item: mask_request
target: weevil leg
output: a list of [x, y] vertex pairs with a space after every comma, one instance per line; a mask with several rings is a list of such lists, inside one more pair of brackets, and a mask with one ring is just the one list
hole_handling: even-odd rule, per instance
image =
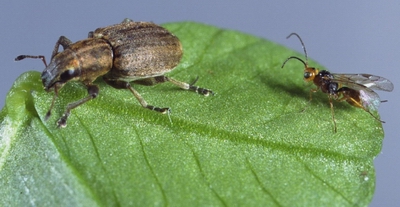
[[147, 104], [147, 103], [141, 95], [131, 86], [129, 82], [121, 81], [117, 80], [113, 80], [107, 79], [104, 75], [103, 78], [107, 84], [117, 89], [129, 89], [135, 97], [140, 103], [144, 108], [145, 108], [159, 112], [163, 114], [168, 113], [168, 114], [170, 113], [170, 109], [168, 108], [162, 108], [154, 106]]
[[163, 108], [157, 107], [150, 105], [147, 104], [147, 103], [139, 93], [128, 83], [128, 85], [127, 87], [133, 94], [143, 107], [148, 109], [156, 111], [164, 114], [165, 113], [170, 112], [170, 109], [168, 108]]
[[122, 22], [122, 23], [126, 23], [133, 22], [133, 20], [128, 18], [125, 18]]
[[56, 43], [55, 47], [54, 48], [52, 53], [51, 60], [55, 57], [54, 56], [58, 54], [59, 46], [62, 45], [64, 50], [68, 48], [72, 43], [69, 39], [64, 36], [60, 36], [60, 37]]
[[164, 76], [158, 76], [156, 77], [148, 78], [134, 81], [134, 83], [140, 84], [143, 85], [154, 85], [160, 83], [166, 82], [170, 82], [175, 85], [183, 89], [193, 91], [197, 93], [201, 94], [205, 96], [211, 95], [215, 95], [214, 94], [211, 90], [199, 87], [194, 85], [197, 82], [198, 78], [192, 83], [191, 84], [180, 81]]
[[99, 92], [99, 89], [97, 85], [85, 85], [87, 86], [87, 90], [89, 95], [84, 98], [79, 100], [75, 102], [69, 103], [66, 108], [66, 110], [62, 117], [59, 119], [57, 123], [58, 127], [66, 127], [66, 123], [72, 109], [73, 109], [83, 104], [92, 99], [96, 98]]
[[54, 106], [55, 100], [56, 100], [58, 96], [58, 91], [59, 85], [57, 82], [54, 86], [54, 95], [52, 101], [52, 102], [48, 111], [46, 114], [45, 119], [43, 120], [47, 121], [51, 115], [51, 112]]
[[168, 81], [181, 88], [187, 90], [193, 91], [199, 94], [201, 94], [205, 96], [212, 95], [214, 95], [213, 91], [212, 91], [208, 89], [203, 88], [193, 85], [197, 82], [198, 78], [197, 76], [196, 80], [192, 83], [190, 84], [177, 80], [167, 77], [165, 77]]
[[88, 38], [93, 38], [94, 36], [94, 32], [92, 31], [91, 30], [88, 34]]

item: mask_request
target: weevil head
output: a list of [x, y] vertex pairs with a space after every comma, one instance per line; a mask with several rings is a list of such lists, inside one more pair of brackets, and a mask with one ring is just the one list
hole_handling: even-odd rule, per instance
[[112, 48], [108, 43], [108, 42], [100, 38], [89, 38], [69, 45], [64, 51], [58, 53], [54, 56], [49, 64], [42, 73], [41, 77], [45, 90], [48, 91], [55, 87], [59, 89], [66, 83], [70, 81], [80, 81], [84, 83], [91, 83], [97, 78], [107, 73], [113, 67], [113, 52]]
[[81, 72], [79, 61], [77, 59], [69, 50], [66, 50], [61, 52], [54, 56], [50, 63], [44, 70], [41, 75], [42, 82], [45, 90], [50, 91], [57, 83], [57, 87], [60, 88], [66, 83], [73, 80], [79, 79]]

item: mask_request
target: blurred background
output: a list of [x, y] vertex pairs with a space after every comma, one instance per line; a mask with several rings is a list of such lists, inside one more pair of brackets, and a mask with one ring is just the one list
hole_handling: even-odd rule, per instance
[[[0, 59], [2, 73], [0, 77], [0, 107], [3, 108], [6, 95], [15, 80], [21, 73], [31, 70], [42, 71], [44, 67], [41, 61], [28, 60], [15, 63], [14, 58], [19, 54], [45, 55], [49, 63], [51, 53], [59, 36], [64, 35], [74, 42], [86, 38], [88, 31], [120, 22], [127, 17], [137, 21], [152, 21], [158, 24], [182, 21], [195, 21], [235, 30], [265, 38], [301, 52], [302, 48], [298, 40], [294, 39], [286, 40], [285, 37], [292, 32], [300, 34], [306, 45], [309, 57], [319, 62], [332, 72], [343, 73], [370, 73], [391, 79], [395, 86], [394, 92], [389, 93], [383, 92], [379, 94], [382, 100], [390, 101], [381, 105], [379, 110], [382, 120], [387, 122], [383, 125], [385, 132], [382, 151], [375, 160], [376, 174], [376, 191], [371, 206], [400, 206], [400, 141], [398, 137], [399, 117], [400, 65], [400, 1], [391, 0], [385, 1], [376, 1], [370, 0], [345, 3], [334, 1], [296, 1], [282, 0], [278, 1], [252, 0], [241, 1], [233, 0], [228, 1], [208, 0], [197, 1], [183, 0], [158, 1], [154, 0], [138, 1], [74, 1], [55, 1], [1, 1], [0, 6], [0, 36], [1, 40]], [[302, 78], [302, 73], [299, 68], [299, 77], [293, 78]]]

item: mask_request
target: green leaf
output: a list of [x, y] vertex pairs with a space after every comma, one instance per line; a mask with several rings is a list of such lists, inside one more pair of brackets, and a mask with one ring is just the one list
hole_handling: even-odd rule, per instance
[[[367, 206], [372, 197], [375, 185], [375, 174], [372, 160], [380, 152], [383, 136], [382, 125], [367, 113], [346, 103], [334, 102], [338, 133], [334, 133], [332, 118], [327, 95], [320, 92], [313, 94], [313, 100], [309, 103], [309, 90], [316, 87], [303, 82], [303, 64], [290, 60], [282, 70], [281, 65], [286, 58], [292, 55], [303, 56], [269, 41], [235, 31], [226, 30], [196, 23], [183, 23], [164, 25], [181, 39], [185, 53], [180, 65], [167, 76], [189, 82], [199, 77], [197, 85], [211, 89], [215, 92], [215, 96], [206, 97], [180, 89], [168, 83], [151, 86], [134, 85], [149, 104], [173, 109], [170, 117], [142, 108], [129, 90], [117, 90], [107, 85], [100, 79], [95, 82], [101, 89], [97, 98], [73, 110], [66, 128], [57, 129], [55, 123], [63, 113], [67, 104], [86, 96], [86, 91], [81, 84], [74, 82], [68, 83], [59, 93], [52, 116], [47, 122], [44, 117], [51, 103], [53, 93], [47, 93], [43, 90], [39, 72], [29, 72], [21, 75], [8, 94], [5, 107], [1, 112], [0, 147], [0, 197], [2, 206], [118, 206], [337, 206]], [[310, 61], [310, 65], [317, 67], [317, 63]]]

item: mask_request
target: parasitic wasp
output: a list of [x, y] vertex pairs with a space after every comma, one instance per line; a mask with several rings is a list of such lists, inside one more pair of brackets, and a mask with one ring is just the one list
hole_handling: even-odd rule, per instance
[[283, 62], [282, 67], [283, 68], [287, 61], [291, 59], [296, 59], [303, 63], [304, 67], [304, 80], [308, 82], [312, 82], [318, 87], [310, 90], [310, 102], [312, 98], [312, 93], [320, 90], [328, 95], [334, 127], [335, 133], [337, 130], [332, 100], [334, 99], [338, 101], [345, 101], [354, 106], [362, 109], [367, 112], [379, 122], [386, 123], [372, 114], [371, 111], [376, 111], [382, 101], [380, 99], [377, 93], [372, 90], [392, 91], [394, 87], [391, 81], [385, 78], [379, 76], [368, 74], [347, 74], [331, 73], [326, 70], [321, 70], [308, 66], [308, 58], [305, 46], [300, 36], [296, 33], [291, 33], [287, 38], [287, 39], [294, 35], [297, 36], [301, 43], [305, 54], [305, 61], [298, 57], [294, 56], [289, 57]]

